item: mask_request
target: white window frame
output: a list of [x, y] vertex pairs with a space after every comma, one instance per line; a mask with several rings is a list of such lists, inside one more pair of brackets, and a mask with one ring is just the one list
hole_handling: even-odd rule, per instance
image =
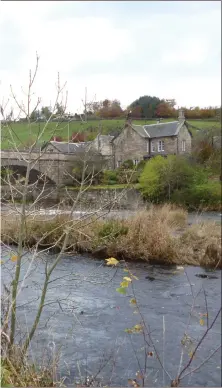
[[186, 150], [186, 140], [182, 140], [182, 152], [185, 152]]
[[139, 163], [139, 160], [138, 159], [134, 159], [133, 162], [135, 166]]
[[155, 152], [155, 145], [154, 141], [151, 141], [151, 152]]
[[160, 140], [159, 142], [158, 140], [158, 152], [164, 152], [164, 141]]

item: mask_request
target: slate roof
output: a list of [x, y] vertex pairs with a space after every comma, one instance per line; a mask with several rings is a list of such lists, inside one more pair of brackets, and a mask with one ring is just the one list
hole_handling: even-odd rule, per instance
[[148, 138], [168, 137], [177, 135], [184, 122], [174, 121], [173, 122], [169, 122], [161, 123], [147, 125], [141, 126], [143, 125], [137, 125], [131, 124], [131, 126], [141, 137]]
[[53, 145], [55, 147], [57, 151], [63, 153], [63, 154], [70, 153], [76, 153], [85, 151], [87, 147], [88, 146], [92, 143], [90, 142], [84, 142], [74, 143], [51, 141], [47, 144], [49, 145]]
[[99, 137], [99, 139], [108, 140], [106, 141], [110, 141], [115, 137], [111, 135], [100, 135], [100, 134], [96, 137]]

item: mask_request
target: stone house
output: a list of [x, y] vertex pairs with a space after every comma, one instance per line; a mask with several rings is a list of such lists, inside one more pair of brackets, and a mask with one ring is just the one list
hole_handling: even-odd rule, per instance
[[112, 141], [114, 138], [114, 136], [108, 135], [104, 135], [98, 134], [96, 138], [91, 142], [93, 149], [94, 149], [104, 156], [111, 157], [113, 156], [113, 146]]
[[42, 146], [41, 149], [48, 153], [55, 153], [55, 160], [58, 154], [61, 154], [68, 158], [76, 161], [74, 163], [85, 162], [89, 165], [93, 166], [98, 169], [106, 168], [107, 169], [113, 168], [112, 144], [110, 142], [113, 137], [107, 136], [103, 136], [98, 142], [98, 135], [97, 138], [93, 141], [73, 143], [74, 142], [53, 141], [55, 140], [49, 141]]
[[112, 140], [113, 152], [113, 158], [114, 168], [119, 167], [123, 161], [131, 159], [133, 160], [135, 165], [139, 163], [142, 160], [150, 159], [152, 157], [158, 155], [166, 156], [170, 154], [179, 155], [177, 154], [183, 155], [191, 153], [191, 143], [192, 135], [185, 120], [183, 109], [179, 113], [178, 121], [167, 122], [148, 125], [133, 125], [130, 120], [128, 120], [122, 132], [117, 137]]
[[54, 141], [48, 141], [42, 148], [43, 150], [44, 148], [46, 152], [50, 152], [66, 154], [74, 154], [81, 153], [87, 150], [90, 144], [90, 142], [79, 142], [79, 143]]

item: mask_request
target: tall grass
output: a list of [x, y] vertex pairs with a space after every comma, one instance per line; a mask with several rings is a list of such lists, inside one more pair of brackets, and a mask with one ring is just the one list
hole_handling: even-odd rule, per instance
[[[74, 220], [69, 221], [65, 215], [46, 220], [42, 217], [28, 218], [26, 226], [26, 233], [24, 237], [24, 246], [29, 247], [38, 244], [39, 249], [53, 246], [60, 250], [64, 239], [63, 232], [68, 221], [72, 228], [72, 232], [69, 239], [67, 250], [71, 252], [94, 252], [99, 249], [103, 248], [104, 256], [112, 256], [128, 260], [143, 260], [151, 262], [156, 262], [164, 264], [186, 264], [222, 267], [220, 258], [221, 246], [221, 228], [219, 224], [206, 222], [188, 227], [187, 220], [187, 211], [168, 204], [161, 206], [151, 206], [149, 210], [141, 212], [136, 215], [124, 220], [111, 220], [113, 219], [99, 220], [92, 219], [84, 220]], [[2, 241], [6, 244], [17, 244], [18, 238], [18, 223], [16, 218], [8, 218], [2, 214]], [[210, 250], [210, 246], [215, 248]]]

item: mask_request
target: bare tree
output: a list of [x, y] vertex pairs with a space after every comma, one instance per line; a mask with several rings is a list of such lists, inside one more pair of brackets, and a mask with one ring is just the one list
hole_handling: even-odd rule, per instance
[[[26, 103], [20, 101], [11, 87], [12, 99], [17, 108], [25, 117], [25, 123], [28, 135], [32, 142], [24, 153], [22, 149], [23, 142], [16, 128], [8, 118], [13, 116], [13, 111], [8, 112], [8, 103], [1, 103], [1, 113], [5, 122], [5, 128], [10, 146], [16, 156], [25, 166], [25, 173], [23, 177], [19, 177], [14, 171], [6, 167], [1, 177], [2, 182], [8, 189], [11, 198], [8, 200], [3, 198], [8, 217], [15, 223], [16, 236], [8, 239], [16, 245], [16, 249], [12, 248], [11, 260], [15, 262], [15, 271], [12, 277], [11, 287], [5, 286], [6, 292], [4, 303], [7, 307], [2, 324], [1, 334], [5, 344], [4, 356], [9, 364], [17, 346], [16, 335], [19, 328], [18, 323], [18, 298], [28, 278], [32, 275], [33, 267], [35, 267], [36, 259], [48, 251], [48, 246], [44, 248], [44, 242], [59, 229], [61, 233], [51, 244], [51, 250], [59, 244], [60, 249], [52, 261], [45, 261], [45, 268], [44, 281], [38, 301], [38, 307], [31, 326], [25, 334], [20, 344], [20, 356], [24, 361], [32, 340], [39, 326], [43, 310], [50, 304], [46, 300], [47, 293], [52, 284], [52, 275], [64, 254], [72, 245], [70, 238], [73, 233], [77, 233], [79, 236], [84, 235], [86, 227], [94, 222], [113, 208], [118, 200], [117, 196], [108, 204], [99, 203], [96, 210], [75, 220], [74, 213], [84, 192], [90, 187], [93, 181], [103, 168], [102, 161], [98, 154], [96, 161], [94, 152], [89, 148], [79, 155], [81, 166], [81, 176], [77, 179], [79, 188], [77, 197], [73, 199], [67, 192], [71, 205], [68, 215], [61, 221], [60, 225], [56, 224], [47, 231], [30, 246], [25, 243], [30, 220], [35, 220], [35, 212], [42, 200], [50, 197], [55, 188], [49, 186], [47, 178], [50, 174], [52, 163], [49, 162], [44, 174], [40, 172], [36, 180], [30, 181], [31, 174], [34, 169], [38, 169], [38, 163], [42, 156], [47, 153], [47, 146], [43, 149], [38, 147], [47, 130], [52, 117], [59, 105], [66, 106], [67, 100], [66, 84], [61, 86], [59, 73], [56, 88], [56, 96], [51, 113], [42, 127], [34, 126], [30, 116], [38, 110], [41, 99], [33, 100], [34, 93], [33, 88], [39, 65], [39, 58], [37, 54], [34, 74], [30, 70], [27, 92], [24, 92]], [[32, 256], [24, 275], [21, 270], [26, 258], [27, 251]], [[28, 203], [29, 194], [39, 189], [39, 193], [34, 199], [32, 204]], [[56, 124], [52, 134], [56, 134], [59, 124]], [[65, 173], [75, 180], [75, 174]], [[1, 232], [6, 240], [7, 230]], [[16, 203], [16, 197], [20, 197], [20, 205]], [[57, 300], [57, 304], [62, 305], [62, 300]], [[59, 209], [61, 202], [56, 207]]]

